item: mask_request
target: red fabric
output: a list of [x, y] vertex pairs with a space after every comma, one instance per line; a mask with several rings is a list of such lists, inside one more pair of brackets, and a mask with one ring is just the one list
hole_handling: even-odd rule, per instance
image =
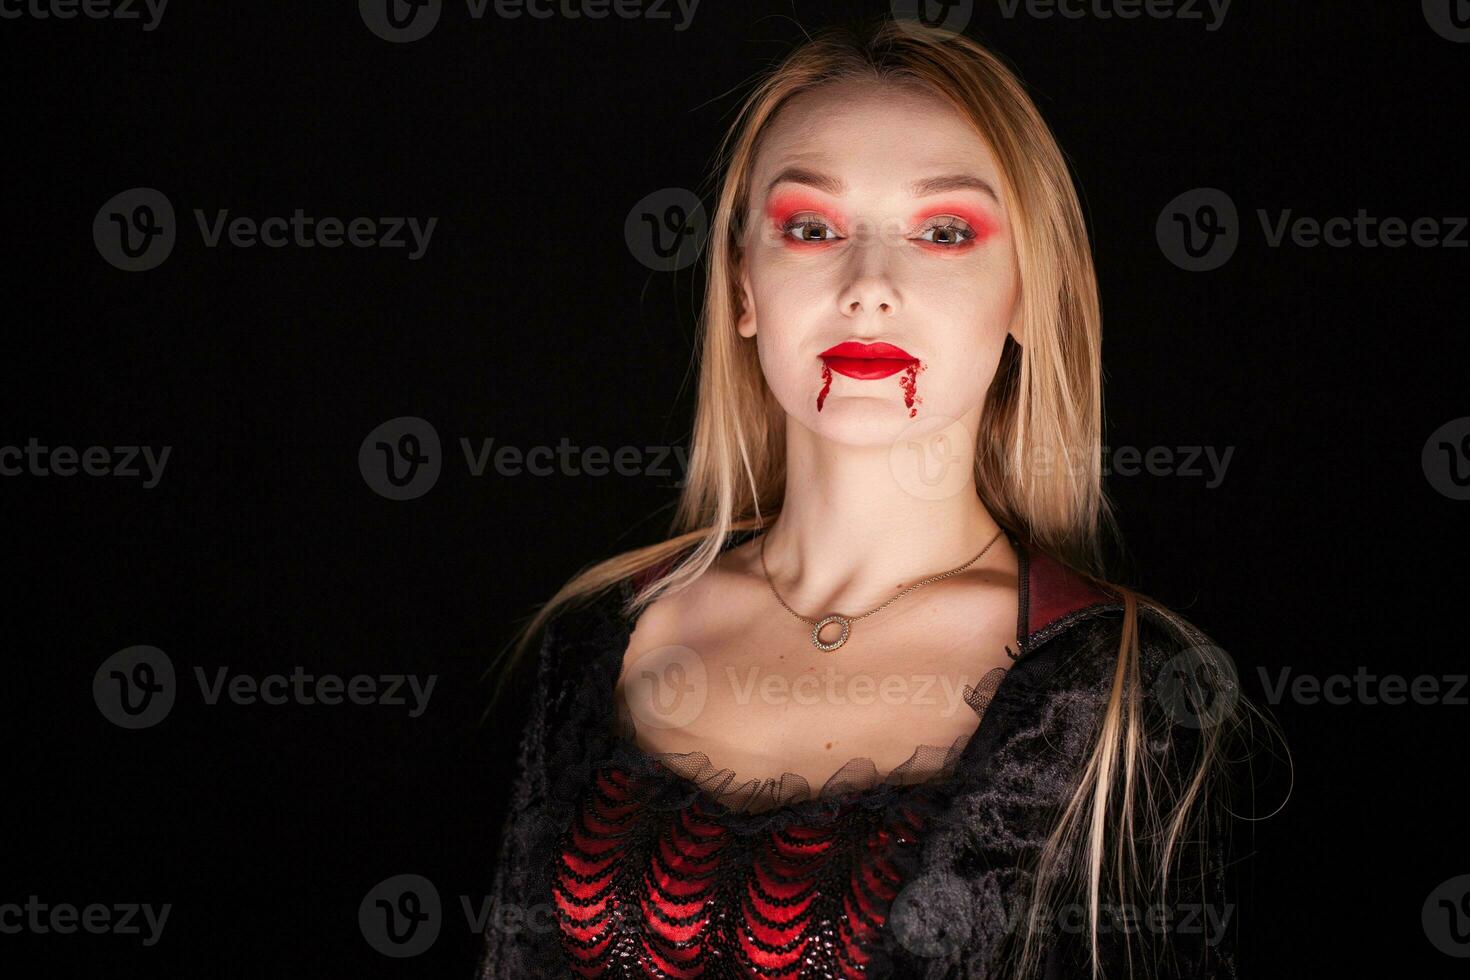
[[553, 886], [564, 950], [576, 975], [589, 978], [625, 976], [634, 963], [640, 973], [680, 978], [792, 976], [811, 961], [837, 967], [843, 977], [861, 974], [901, 883], [894, 850], [915, 845], [922, 819], [905, 806], [881, 813], [850, 809], [810, 823], [795, 822], [749, 834], [738, 833], [703, 796], [672, 812], [646, 806], [650, 788], [624, 770], [611, 766], [595, 774], [595, 790], [584, 798], [563, 843]]
[[1028, 563], [1026, 615], [1028, 638], [1066, 616], [1102, 602], [1113, 601], [1115, 597], [1090, 583], [1078, 573], [1042, 552], [1028, 547], [1025, 552]]

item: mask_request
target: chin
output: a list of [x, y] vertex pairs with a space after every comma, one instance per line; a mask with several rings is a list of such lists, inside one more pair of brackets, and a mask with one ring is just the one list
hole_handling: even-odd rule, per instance
[[807, 428], [823, 438], [851, 446], [889, 447], [925, 413], [922, 405], [917, 416], [910, 418], [909, 409], [900, 398], [865, 396], [834, 397], [827, 398], [820, 413], [810, 406], [798, 417]]

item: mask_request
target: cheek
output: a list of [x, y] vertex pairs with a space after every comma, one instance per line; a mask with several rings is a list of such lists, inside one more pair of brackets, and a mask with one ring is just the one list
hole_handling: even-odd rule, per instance
[[908, 309], [917, 324], [942, 324], [941, 336], [952, 338], [973, 337], [974, 346], [982, 346], [984, 338], [995, 332], [1004, 333], [1019, 295], [1018, 282], [1013, 270], [999, 263], [981, 262], [967, 266], [961, 273], [952, 268], [926, 270], [926, 274], [911, 282], [908, 289]]
[[811, 318], [811, 299], [805, 294], [801, 282], [782, 281], [776, 277], [759, 277], [752, 273], [752, 284], [757, 326], [755, 340], [764, 370], [773, 381], [790, 375], [806, 324]]
[[975, 275], [937, 277], [925, 283], [911, 301], [908, 311], [927, 339], [934, 355], [918, 378], [921, 392], [926, 386], [935, 409], [939, 407], [935, 399], [955, 399], [966, 404], [982, 401], [993, 377], [1019, 295], [1016, 280], [1004, 270], [977, 271]]
[[767, 340], [779, 340], [783, 343], [795, 342], [796, 335], [817, 325], [832, 315], [832, 290], [836, 287], [827, 281], [826, 273], [807, 266], [794, 268], [780, 261], [778, 257], [763, 256], [752, 261], [750, 269], [750, 282], [758, 319], [758, 336], [762, 333], [769, 334]]

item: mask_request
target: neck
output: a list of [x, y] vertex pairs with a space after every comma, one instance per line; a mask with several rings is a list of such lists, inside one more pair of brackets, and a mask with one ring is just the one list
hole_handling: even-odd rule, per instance
[[[990, 542], [1001, 528], [978, 497], [974, 480], [974, 436], [979, 416], [978, 407], [970, 417], [894, 451], [889, 445], [853, 446], [825, 439], [788, 417], [786, 489], [780, 514], [765, 533], [765, 560], [771, 579], [787, 604], [812, 619], [833, 612], [858, 616], [915, 583], [966, 563]], [[967, 571], [994, 565], [1008, 547], [1002, 538]]]

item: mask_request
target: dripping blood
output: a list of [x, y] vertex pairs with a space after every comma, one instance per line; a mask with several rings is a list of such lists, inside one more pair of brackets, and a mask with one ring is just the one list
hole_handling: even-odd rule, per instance
[[817, 400], [817, 411], [821, 411], [826, 397], [829, 392], [832, 382], [832, 373], [830, 368], [824, 363], [822, 369], [823, 386], [818, 395]]
[[917, 410], [915, 406], [922, 403], [922, 398], [916, 394], [916, 381], [918, 372], [926, 367], [917, 361], [908, 365], [899, 380], [900, 387], [904, 390], [905, 406], [909, 408], [909, 414], [911, 418], [915, 417]]

